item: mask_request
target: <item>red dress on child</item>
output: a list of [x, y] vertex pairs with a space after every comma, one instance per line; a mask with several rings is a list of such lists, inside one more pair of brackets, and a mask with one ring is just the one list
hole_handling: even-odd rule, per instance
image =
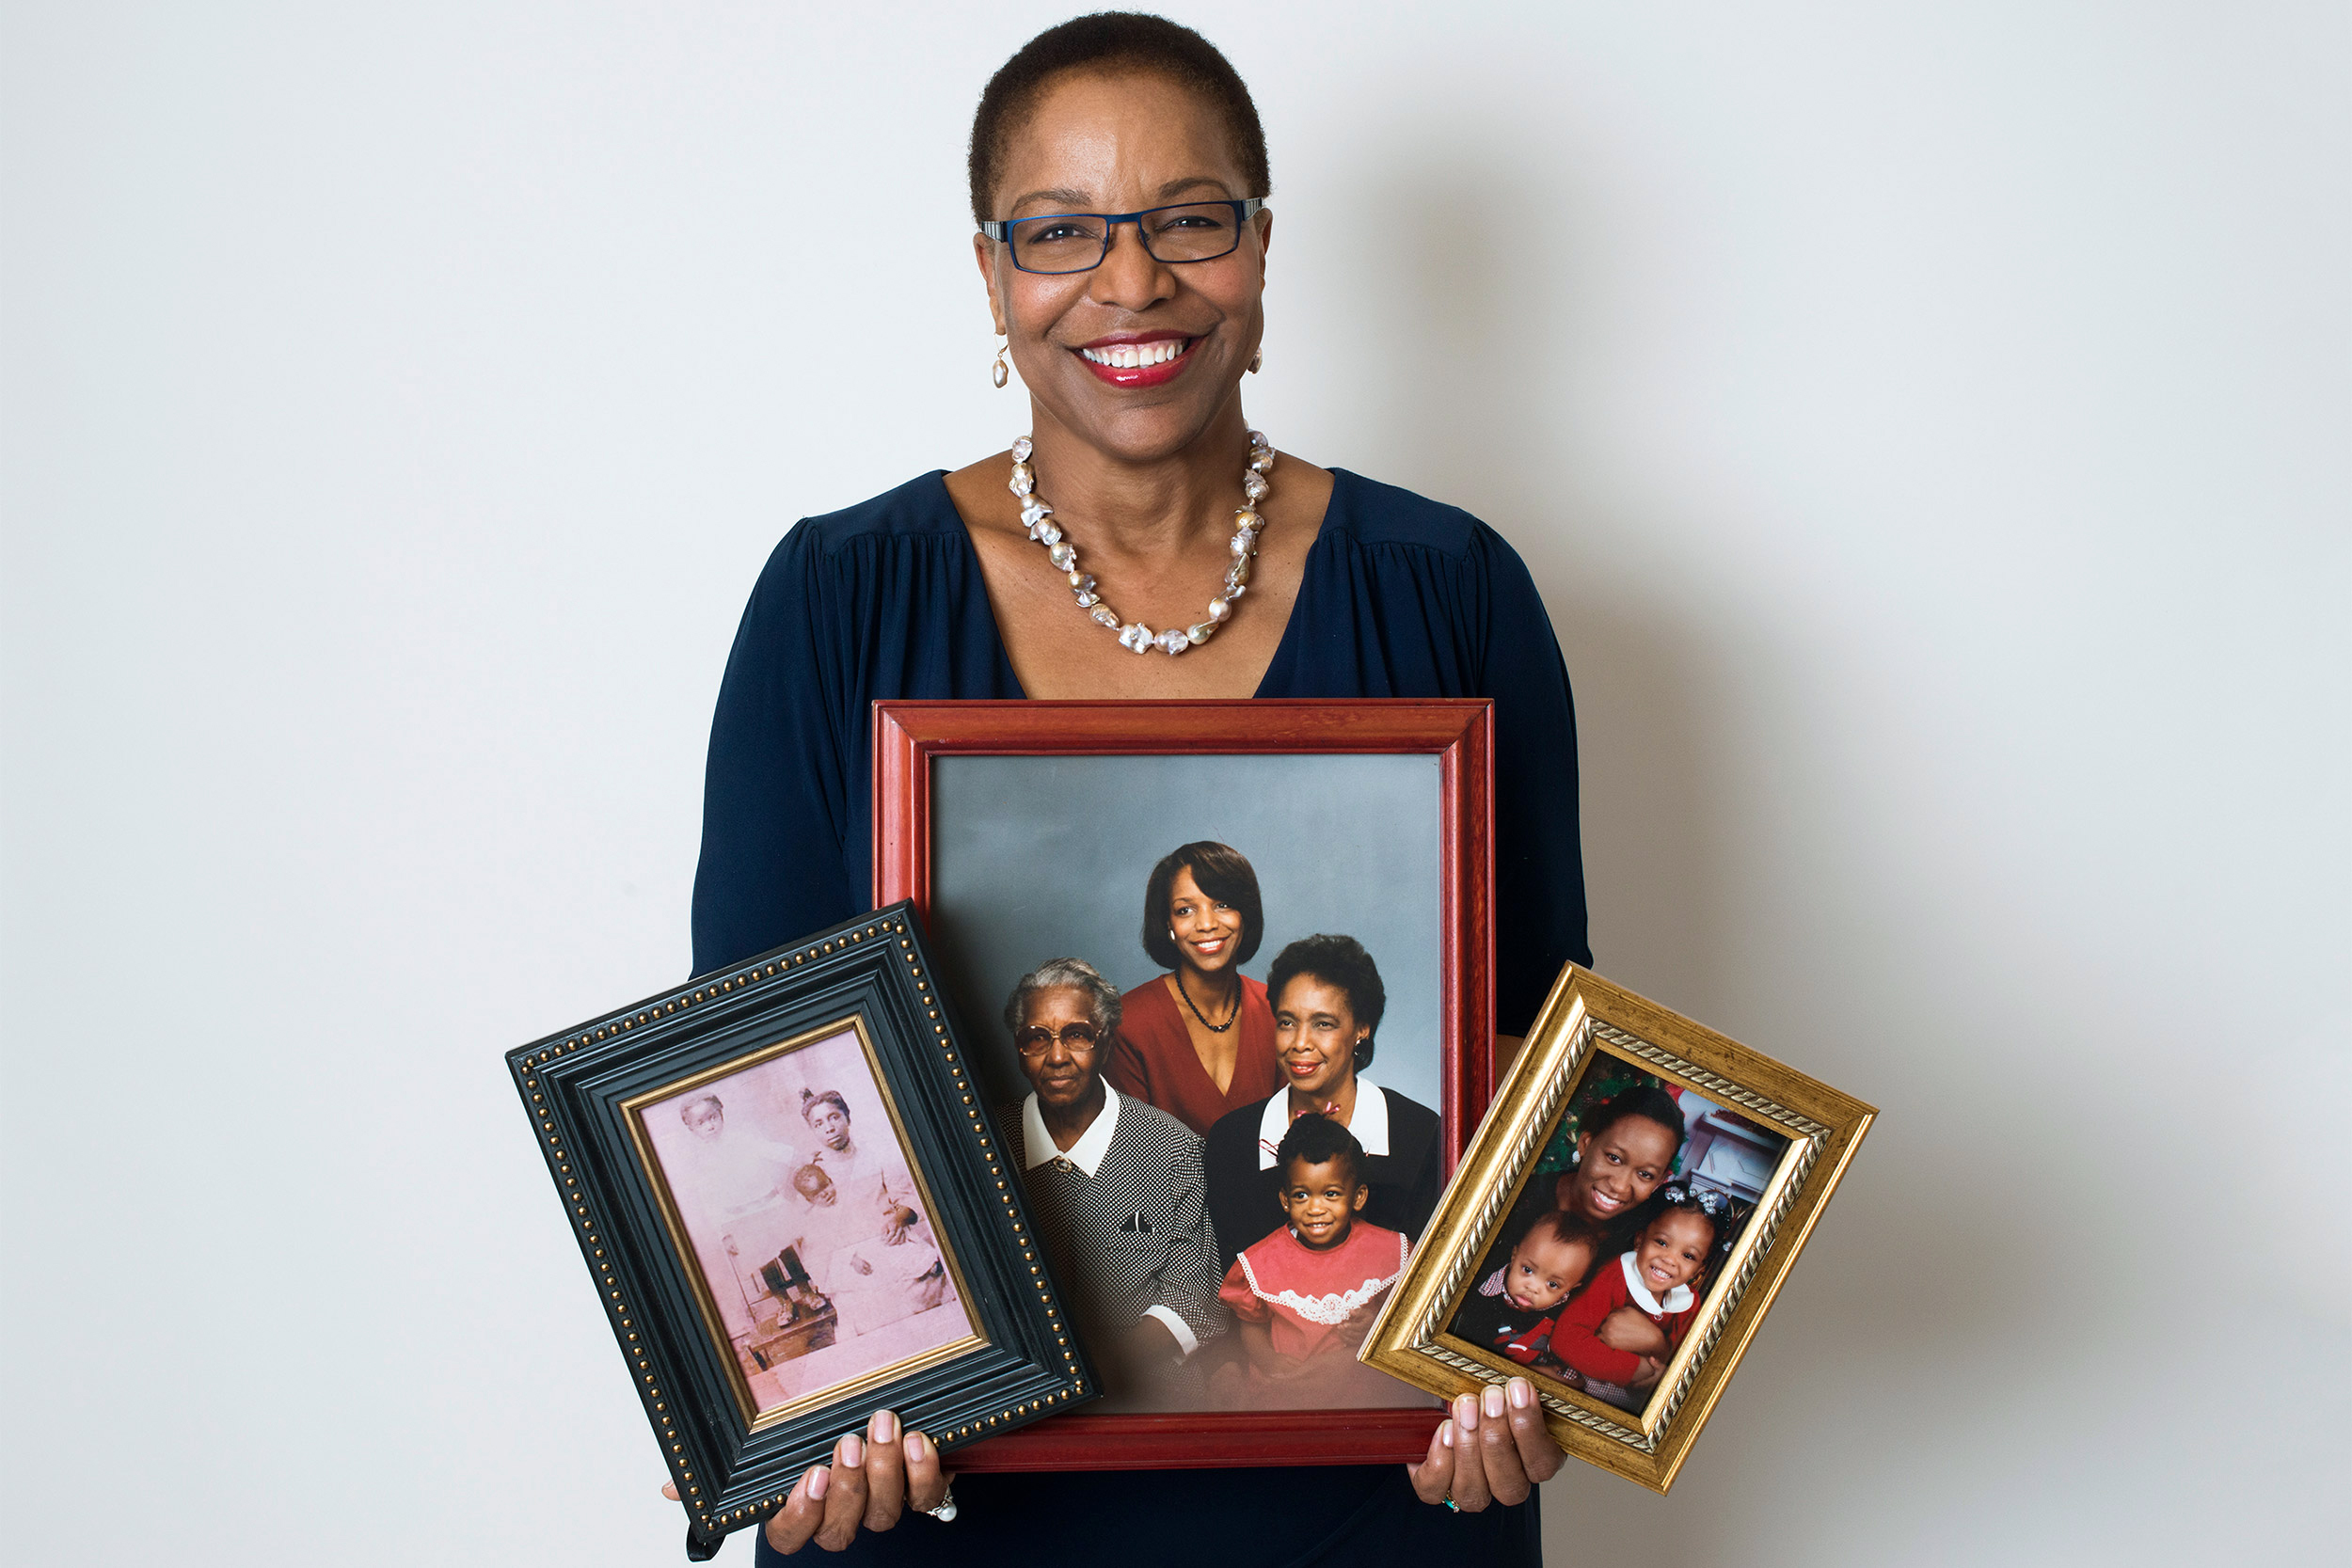
[[1318, 1376], [1310, 1380], [1271, 1379], [1253, 1362], [1245, 1374], [1253, 1401], [1314, 1405], [1395, 1402], [1400, 1392], [1391, 1381], [1355, 1361], [1352, 1350], [1327, 1344], [1338, 1323], [1388, 1292], [1403, 1272], [1411, 1243], [1399, 1232], [1358, 1221], [1342, 1243], [1325, 1252], [1310, 1249], [1285, 1226], [1239, 1253], [1219, 1290], [1219, 1299], [1241, 1322], [1266, 1325], [1275, 1353], [1306, 1361], [1320, 1350], [1326, 1353]]
[[1698, 1301], [1688, 1285], [1677, 1285], [1662, 1300], [1653, 1295], [1636, 1275], [1636, 1251], [1629, 1250], [1620, 1256], [1617, 1268], [1606, 1268], [1564, 1309], [1551, 1338], [1551, 1351], [1557, 1358], [1587, 1378], [1625, 1386], [1639, 1372], [1642, 1356], [1606, 1345], [1597, 1337], [1599, 1326], [1613, 1311], [1631, 1305], [1665, 1332], [1671, 1354], [1697, 1312]]
[[1205, 1138], [1211, 1126], [1230, 1112], [1260, 1103], [1284, 1086], [1276, 1054], [1274, 1021], [1264, 983], [1245, 975], [1240, 977], [1241, 997], [1235, 1023], [1238, 1042], [1233, 1072], [1222, 1092], [1202, 1065], [1186, 1028], [1182, 1006], [1160, 976], [1121, 996], [1121, 1020], [1103, 1072], [1112, 1088], [1155, 1106]]

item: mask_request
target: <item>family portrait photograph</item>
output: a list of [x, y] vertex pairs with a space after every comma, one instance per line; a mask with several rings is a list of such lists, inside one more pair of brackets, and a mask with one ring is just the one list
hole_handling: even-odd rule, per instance
[[[1244, 0], [298, 4], [278, 0], [0, 0], [0, 1003], [10, 1101], [0, 1206], [11, 1346], [0, 1545], [35, 1568], [2214, 1568], [2352, 1564], [2352, 0], [1383, 5]], [[2217, 1419], [2214, 1308], [2190, 1266], [2263, 1284], [2231, 1302]]]
[[632, 1131], [710, 1329], [736, 1373], [755, 1428], [811, 1404], [904, 1374], [977, 1339], [951, 1259], [855, 1019], [757, 1050], [745, 1058], [631, 1101]]
[[1724, 1281], [1725, 1266], [1790, 1146], [1788, 1136], [1602, 1048], [1588, 1055], [1574, 1090], [1446, 1330], [1454, 1339], [1561, 1388], [1636, 1415], [1645, 1408], [1679, 1348]]
[[1439, 762], [1427, 754], [942, 756], [933, 763], [930, 931], [997, 1108], [999, 1128], [1106, 1384], [1103, 1411], [1391, 1407], [1428, 1402], [1413, 1389], [1359, 1365], [1355, 1353], [1435, 1206], [1441, 1185]]

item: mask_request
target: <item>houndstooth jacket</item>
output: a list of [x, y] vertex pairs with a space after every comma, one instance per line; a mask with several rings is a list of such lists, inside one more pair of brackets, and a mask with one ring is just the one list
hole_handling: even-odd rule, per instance
[[1099, 1335], [1117, 1336], [1148, 1316], [1161, 1320], [1187, 1354], [1226, 1331], [1230, 1318], [1216, 1298], [1221, 1277], [1216, 1240], [1208, 1218], [1200, 1139], [1173, 1117], [1104, 1085], [1105, 1104], [1085, 1135], [1066, 1153], [1055, 1148], [1032, 1095], [998, 1119], [1006, 1146], [1021, 1171], [1037, 1227], [1083, 1323]]

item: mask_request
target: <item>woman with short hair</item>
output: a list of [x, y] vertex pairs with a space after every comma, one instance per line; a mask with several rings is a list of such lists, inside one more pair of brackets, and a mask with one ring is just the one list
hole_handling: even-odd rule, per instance
[[1112, 1408], [1184, 1408], [1198, 1401], [1200, 1379], [1189, 1374], [1198, 1351], [1225, 1333], [1228, 1317], [1216, 1298], [1220, 1277], [1216, 1241], [1208, 1221], [1200, 1139], [1174, 1118], [1109, 1086], [1100, 1069], [1122, 1020], [1120, 996], [1091, 964], [1058, 958], [1016, 982], [1003, 1014], [1031, 1093], [997, 1120], [1007, 1156], [1021, 1174], [1035, 1227], [1099, 1366]]
[[[1490, 528], [1458, 509], [1276, 451], [1243, 414], [1241, 378], [1260, 361], [1271, 212], [1268, 154], [1255, 104], [1232, 66], [1200, 35], [1161, 18], [1113, 11], [1053, 26], [1015, 52], [982, 91], [968, 147], [975, 260], [1003, 346], [987, 372], [1000, 388], [1017, 367], [1028, 404], [1010, 449], [794, 527], [763, 570], [735, 639], [712, 726], [694, 916], [696, 972], [722, 968], [859, 913], [870, 898], [870, 709], [875, 699], [1485, 697], [1494, 701], [1498, 1023], [1523, 1032], [1565, 959], [1588, 960], [1577, 818], [1574, 726], [1565, 671], [1539, 594], [1516, 552]], [[858, 1545], [860, 1560], [1061, 1563], [1119, 1552], [1222, 1564], [1479, 1560], [1494, 1568], [1537, 1560], [1534, 1509], [1514, 1507], [1562, 1461], [1523, 1383], [1507, 1415], [1460, 1402], [1419, 1465], [1317, 1469], [1312, 1506], [1299, 1505], [1296, 1469], [973, 1476], [953, 1526], [901, 1517], [943, 1503], [938, 1454], [883, 1412], [805, 1477], [764, 1530], [762, 1561], [780, 1550]], [[807, 241], [847, 278], [881, 246], [922, 243], [920, 225], [882, 196], [866, 219], [812, 226]], [[1350, 230], [1381, 266], [1409, 265], [1448, 232], [1407, 205]]]
[[1318, 933], [1287, 945], [1269, 967], [1268, 983], [1285, 1085], [1257, 1104], [1235, 1110], [1214, 1126], [1204, 1145], [1210, 1212], [1221, 1246], [1221, 1266], [1282, 1225], [1277, 1150], [1292, 1121], [1302, 1115], [1322, 1114], [1350, 1130], [1364, 1151], [1361, 1175], [1371, 1191], [1360, 1219], [1417, 1241], [1433, 1211], [1443, 1182], [1441, 1122], [1435, 1111], [1374, 1082], [1365, 1071], [1375, 1058], [1377, 1028], [1385, 1013], [1385, 988], [1372, 956], [1351, 936]]

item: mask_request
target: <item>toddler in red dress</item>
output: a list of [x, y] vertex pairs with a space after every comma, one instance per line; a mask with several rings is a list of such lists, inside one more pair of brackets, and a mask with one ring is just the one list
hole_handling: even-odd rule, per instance
[[1637, 1231], [1637, 1244], [1601, 1271], [1563, 1311], [1551, 1338], [1551, 1354], [1584, 1378], [1588, 1392], [1634, 1407], [1646, 1402], [1646, 1390], [1657, 1382], [1697, 1312], [1706, 1275], [1727, 1253], [1732, 1237], [1732, 1201], [1721, 1193], [1677, 1183], [1661, 1187], [1653, 1201], [1653, 1213]]
[[1357, 1220], [1370, 1194], [1362, 1174], [1363, 1151], [1352, 1132], [1329, 1117], [1311, 1114], [1295, 1118], [1277, 1149], [1276, 1164], [1282, 1174], [1278, 1196], [1289, 1223], [1239, 1254], [1223, 1282], [1218, 1298], [1235, 1314], [1246, 1362], [1221, 1369], [1212, 1389], [1232, 1406], [1319, 1408], [1395, 1403], [1403, 1392], [1392, 1381], [1354, 1359], [1383, 1297], [1403, 1273], [1410, 1243], [1398, 1232]]

